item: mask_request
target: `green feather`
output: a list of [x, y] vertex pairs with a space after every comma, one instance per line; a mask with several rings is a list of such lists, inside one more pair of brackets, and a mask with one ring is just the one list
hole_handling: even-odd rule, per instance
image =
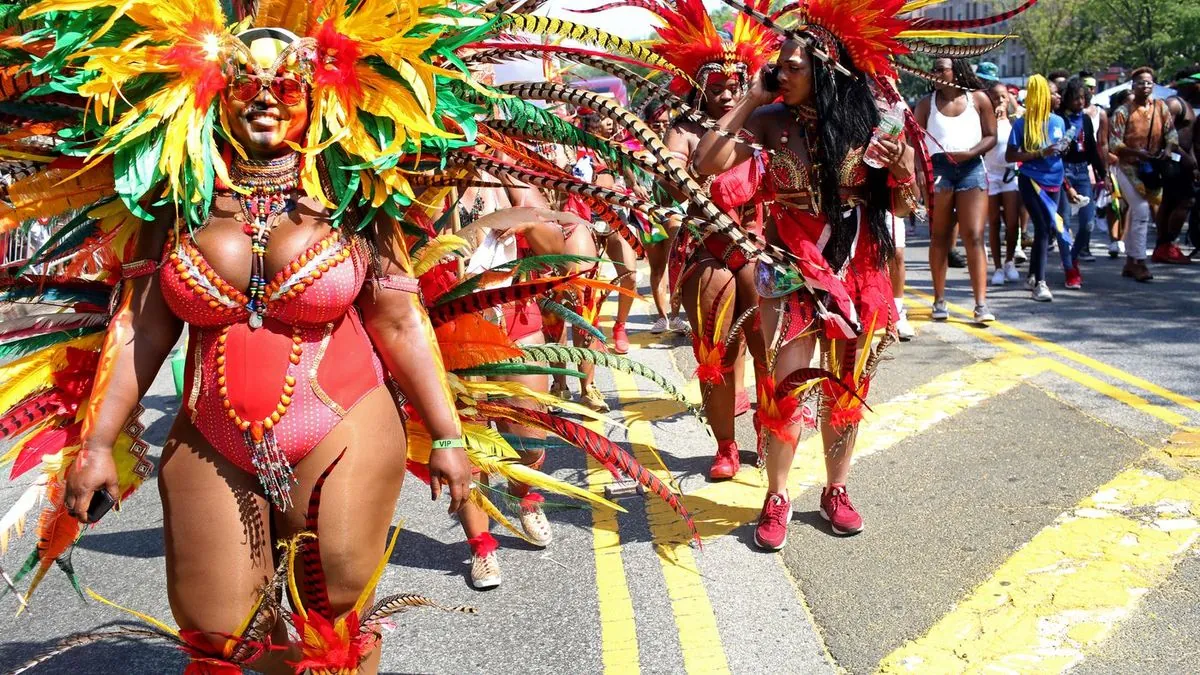
[[29, 337], [0, 345], [0, 360], [12, 359], [27, 355], [48, 347], [82, 336], [105, 330], [106, 326], [96, 326], [94, 327], [84, 327]]
[[580, 378], [584, 378], [584, 374], [576, 370], [531, 364], [506, 362], [481, 366], [455, 371], [456, 374], [463, 376], [474, 376], [497, 377], [533, 375], [557, 375]]
[[[528, 256], [490, 268], [488, 272], [496, 273], [511, 272], [515, 278], [531, 272], [549, 269], [560, 271], [570, 264], [591, 262], [598, 263], [605, 262], [602, 258], [564, 254], [552, 255]], [[484, 274], [478, 274], [464, 279], [453, 288], [437, 298], [438, 302], [447, 302], [464, 296], [478, 289], [484, 278]], [[440, 232], [444, 223], [439, 219], [437, 226]], [[447, 213], [452, 213], [454, 209], [447, 209]]]
[[512, 363], [530, 362], [569, 363], [575, 364], [588, 363], [642, 377], [656, 385], [675, 400], [683, 404], [702, 422], [707, 425], [706, 419], [702, 411], [689, 403], [684, 395], [673, 385], [647, 366], [627, 357], [585, 348], [554, 344], [520, 346], [524, 356], [507, 360]]
[[578, 330], [586, 332], [601, 343], [606, 343], [606, 335], [580, 315], [562, 304], [550, 299], [546, 298], [539, 302], [542, 309], [550, 312]]

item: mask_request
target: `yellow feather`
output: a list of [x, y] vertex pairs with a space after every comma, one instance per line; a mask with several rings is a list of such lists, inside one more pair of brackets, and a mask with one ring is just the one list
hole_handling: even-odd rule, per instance
[[46, 473], [38, 476], [36, 482], [28, 487], [17, 501], [0, 520], [0, 555], [5, 554], [12, 539], [22, 537], [28, 514], [41, 503], [46, 491], [46, 485], [49, 479]]
[[908, 30], [897, 33], [897, 37], [908, 39], [941, 40], [950, 39], [976, 39], [995, 40], [1002, 36], [991, 34], [977, 33], [947, 30]]
[[8, 410], [30, 394], [51, 385], [53, 373], [66, 364], [67, 347], [89, 351], [97, 350], [105, 336], [104, 332], [77, 338], [23, 357], [0, 367], [0, 412]]
[[592, 420], [614, 425], [622, 429], [627, 428], [624, 424], [612, 418], [607, 417], [581, 405], [561, 399], [547, 393], [537, 392], [517, 382], [471, 381], [462, 381], [463, 389], [473, 396], [495, 396], [517, 398], [526, 398], [547, 406], [556, 408], [585, 417]]
[[172, 636], [178, 637], [179, 634], [177, 630], [162, 622], [144, 613], [124, 607], [109, 600], [100, 595], [89, 588], [86, 593], [97, 601], [131, 615], [156, 628]]
[[525, 534], [523, 530], [516, 527], [510, 521], [477, 487], [470, 491], [470, 500], [480, 508], [489, 518], [498, 522], [515, 535], [531, 543], [536, 544]]
[[443, 234], [430, 241], [416, 252], [413, 267], [412, 276], [418, 277], [425, 273], [441, 262], [446, 256], [469, 247], [469, 242], [458, 236], [451, 234]]
[[400, 523], [394, 529], [389, 542], [371, 577], [363, 589], [354, 606], [355, 612], [361, 612], [371, 597], [385, 569], [393, 551], [402, 528]]

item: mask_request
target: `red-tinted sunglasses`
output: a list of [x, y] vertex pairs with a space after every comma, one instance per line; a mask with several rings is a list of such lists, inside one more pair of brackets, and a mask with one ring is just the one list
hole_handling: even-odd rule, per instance
[[257, 98], [264, 89], [268, 89], [273, 97], [282, 104], [290, 106], [296, 105], [303, 101], [306, 94], [307, 86], [300, 80], [290, 78], [276, 77], [268, 82], [252, 77], [243, 75], [234, 79], [230, 85], [231, 96], [242, 102], [250, 102]]

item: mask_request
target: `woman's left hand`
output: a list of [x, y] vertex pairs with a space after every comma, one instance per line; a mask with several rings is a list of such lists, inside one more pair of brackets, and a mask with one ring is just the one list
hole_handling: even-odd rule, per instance
[[880, 150], [880, 157], [882, 161], [892, 174], [898, 178], [907, 178], [911, 173], [907, 155], [910, 148], [908, 144], [899, 139], [880, 138], [872, 141]]

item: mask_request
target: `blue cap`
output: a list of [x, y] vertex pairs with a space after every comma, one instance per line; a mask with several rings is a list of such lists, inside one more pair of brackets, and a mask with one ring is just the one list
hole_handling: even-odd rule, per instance
[[994, 62], [980, 62], [977, 67], [976, 74], [979, 79], [987, 81], [999, 81], [999, 67]]

